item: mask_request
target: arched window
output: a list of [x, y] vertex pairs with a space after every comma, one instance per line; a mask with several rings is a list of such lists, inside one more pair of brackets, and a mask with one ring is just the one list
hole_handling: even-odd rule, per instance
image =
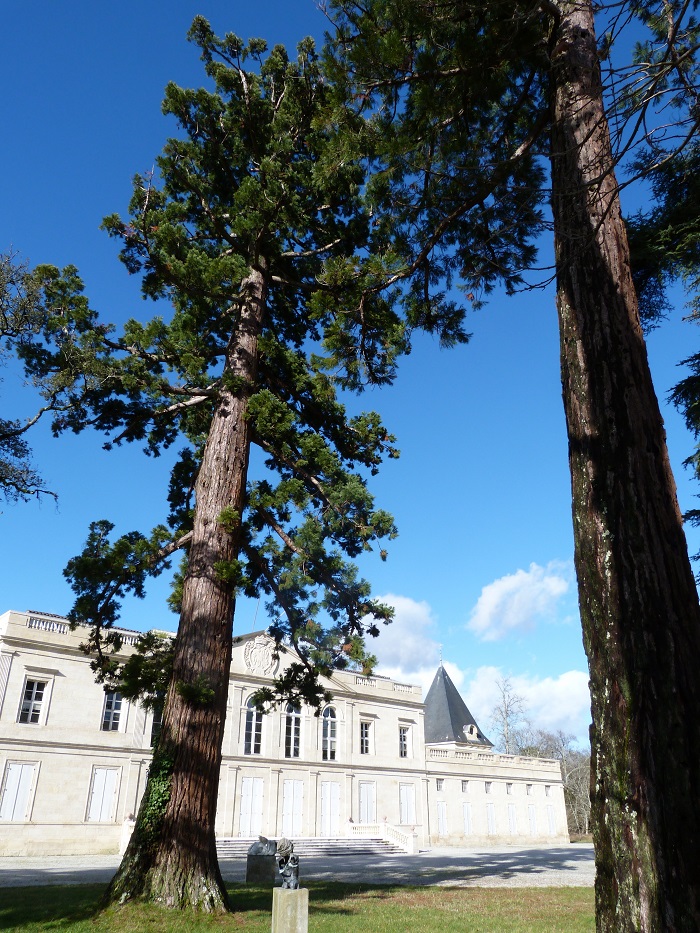
[[324, 709], [322, 718], [323, 722], [322, 729], [322, 760], [336, 760], [336, 713], [334, 708], [329, 706]]
[[285, 732], [285, 758], [298, 758], [300, 753], [300, 726], [301, 720], [300, 707], [288, 702], [286, 709]]
[[262, 713], [255, 708], [255, 704], [252, 697], [247, 702], [244, 743], [244, 754], [248, 755], [261, 753], [262, 718]]

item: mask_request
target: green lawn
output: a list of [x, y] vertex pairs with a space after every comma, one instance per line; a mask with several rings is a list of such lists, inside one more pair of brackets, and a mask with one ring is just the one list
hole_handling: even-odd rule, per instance
[[[334, 883], [310, 883], [309, 933], [457, 933], [587, 933], [595, 929], [593, 891], [588, 888], [520, 888], [516, 889], [370, 886]], [[104, 887], [99, 885], [0, 888], [0, 931], [80, 933], [192, 933], [223, 930], [247, 933], [270, 933], [272, 895], [270, 889], [241, 885], [228, 886], [235, 913], [221, 917], [186, 914], [138, 904], [97, 913], [97, 904]]]

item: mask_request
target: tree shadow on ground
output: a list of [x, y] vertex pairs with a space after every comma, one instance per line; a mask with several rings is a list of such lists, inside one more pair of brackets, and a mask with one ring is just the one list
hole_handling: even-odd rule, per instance
[[31, 925], [48, 930], [58, 930], [78, 922], [90, 919], [97, 911], [97, 906], [106, 886], [102, 884], [88, 884], [84, 885], [13, 888], [0, 889], [0, 930], [12, 930]]

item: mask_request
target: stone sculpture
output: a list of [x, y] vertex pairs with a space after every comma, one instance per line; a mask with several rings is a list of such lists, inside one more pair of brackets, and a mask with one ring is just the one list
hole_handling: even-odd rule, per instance
[[278, 866], [282, 881], [282, 888], [295, 890], [299, 888], [299, 857], [293, 854], [294, 846], [291, 841], [283, 837], [279, 842], [277, 846]]
[[258, 841], [252, 843], [248, 850], [248, 855], [257, 855], [274, 856], [276, 852], [277, 846], [275, 840], [270, 840], [263, 836], [259, 836]]

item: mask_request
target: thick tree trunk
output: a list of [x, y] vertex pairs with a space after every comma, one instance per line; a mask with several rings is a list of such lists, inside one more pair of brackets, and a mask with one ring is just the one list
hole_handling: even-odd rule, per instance
[[700, 612], [666, 448], [664, 429], [650, 375], [630, 272], [629, 251], [620, 208], [602, 96], [591, 3], [558, 0], [559, 15], [552, 41], [553, 110], [552, 177], [563, 392], [569, 440], [576, 564], [585, 646], [589, 661], [592, 701], [592, 818], [597, 864], [596, 895], [597, 929], [611, 933], [694, 931], [700, 930], [700, 808], [696, 800], [700, 785]]
[[215, 565], [238, 558], [240, 517], [244, 506], [250, 442], [246, 411], [250, 388], [256, 382], [257, 346], [263, 320], [267, 288], [265, 266], [257, 266], [242, 285], [246, 300], [228, 350], [226, 368], [228, 375], [240, 380], [244, 388], [236, 392], [223, 387], [214, 413], [196, 484], [196, 509], [175, 652], [173, 673], [165, 705], [162, 729], [132, 839], [106, 897], [111, 903], [141, 897], [172, 907], [194, 907], [210, 911], [226, 910], [227, 900], [215, 849], [215, 820], [230, 671], [233, 614], [235, 602], [233, 586], [223, 580]]

